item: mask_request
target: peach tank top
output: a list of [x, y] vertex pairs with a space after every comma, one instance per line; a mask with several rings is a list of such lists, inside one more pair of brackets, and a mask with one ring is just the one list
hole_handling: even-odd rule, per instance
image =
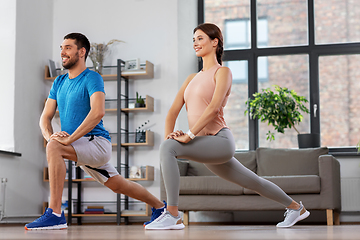
[[[218, 64], [205, 71], [201, 71], [195, 75], [195, 76], [190, 82], [185, 90], [184, 95], [185, 104], [187, 112], [189, 128], [191, 129], [201, 116], [211, 101], [215, 90], [215, 75], [218, 69], [222, 66]], [[226, 96], [223, 101], [221, 108], [217, 116], [202, 129], [196, 136], [213, 135], [218, 133], [222, 128], [228, 128], [224, 119], [223, 114], [223, 109], [228, 101], [228, 96]]]

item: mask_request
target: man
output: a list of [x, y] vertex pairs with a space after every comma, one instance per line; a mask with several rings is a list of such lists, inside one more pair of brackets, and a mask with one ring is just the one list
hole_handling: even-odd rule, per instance
[[[25, 230], [44, 229], [67, 229], [67, 224], [64, 214], [61, 210], [61, 202], [66, 170], [64, 159], [74, 161], [86, 172], [99, 182], [109, 188], [116, 193], [120, 193], [145, 202], [152, 206], [155, 214], [159, 215], [165, 205], [139, 184], [124, 179], [108, 161], [110, 160], [112, 148], [109, 134], [103, 126], [102, 118], [105, 113], [105, 96], [103, 79], [99, 74], [86, 68], [85, 62], [90, 49], [90, 43], [84, 34], [77, 33], [70, 33], [64, 37], [64, 40], [60, 47], [63, 68], [68, 69], [68, 73], [60, 76], [55, 79], [41, 116], [39, 124], [43, 135], [48, 142], [46, 149], [46, 153], [48, 164], [50, 188], [50, 200], [49, 207], [44, 214], [33, 222], [25, 225]], [[61, 132], [53, 132], [51, 121], [55, 114], [57, 107], [60, 112]]]

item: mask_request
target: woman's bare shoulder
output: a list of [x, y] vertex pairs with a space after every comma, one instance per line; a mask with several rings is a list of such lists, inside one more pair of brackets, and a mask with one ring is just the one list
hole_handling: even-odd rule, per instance
[[223, 74], [227, 74], [232, 72], [231, 71], [230, 68], [226, 67], [227, 66], [224, 66], [220, 67], [217, 71], [217, 73]]
[[232, 74], [230, 69], [228, 67], [222, 66], [224, 67], [220, 67], [215, 74], [215, 79], [220, 78], [224, 78], [224, 77], [228, 78], [228, 77], [232, 78]]

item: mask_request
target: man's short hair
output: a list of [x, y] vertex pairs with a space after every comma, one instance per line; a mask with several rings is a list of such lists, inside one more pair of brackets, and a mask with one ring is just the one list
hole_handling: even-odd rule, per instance
[[75, 44], [76, 44], [78, 49], [82, 49], [80, 48], [84, 47], [86, 51], [85, 56], [85, 62], [90, 50], [90, 43], [87, 37], [84, 35], [80, 33], [69, 33], [64, 37], [64, 41], [66, 39], [71, 39], [75, 40]]

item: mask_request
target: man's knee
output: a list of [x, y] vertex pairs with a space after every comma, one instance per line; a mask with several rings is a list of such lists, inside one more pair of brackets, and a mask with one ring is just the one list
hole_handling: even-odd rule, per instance
[[125, 193], [129, 187], [129, 181], [122, 177], [123, 176], [118, 175], [111, 177], [103, 184], [110, 189], [115, 193]]
[[[65, 149], [65, 146], [57, 141], [55, 140], [51, 140], [53, 141], [48, 142], [46, 148], [46, 153], [48, 162], [52, 157], [55, 157], [60, 156], [64, 158], [69, 157]], [[68, 158], [66, 159], [71, 159], [72, 161], [72, 158]]]
[[56, 152], [60, 152], [61, 151], [61, 147], [62, 143], [61, 145], [58, 141], [55, 140], [51, 140], [53, 141], [48, 142], [46, 146], [46, 150], [47, 154], [51, 154]]

